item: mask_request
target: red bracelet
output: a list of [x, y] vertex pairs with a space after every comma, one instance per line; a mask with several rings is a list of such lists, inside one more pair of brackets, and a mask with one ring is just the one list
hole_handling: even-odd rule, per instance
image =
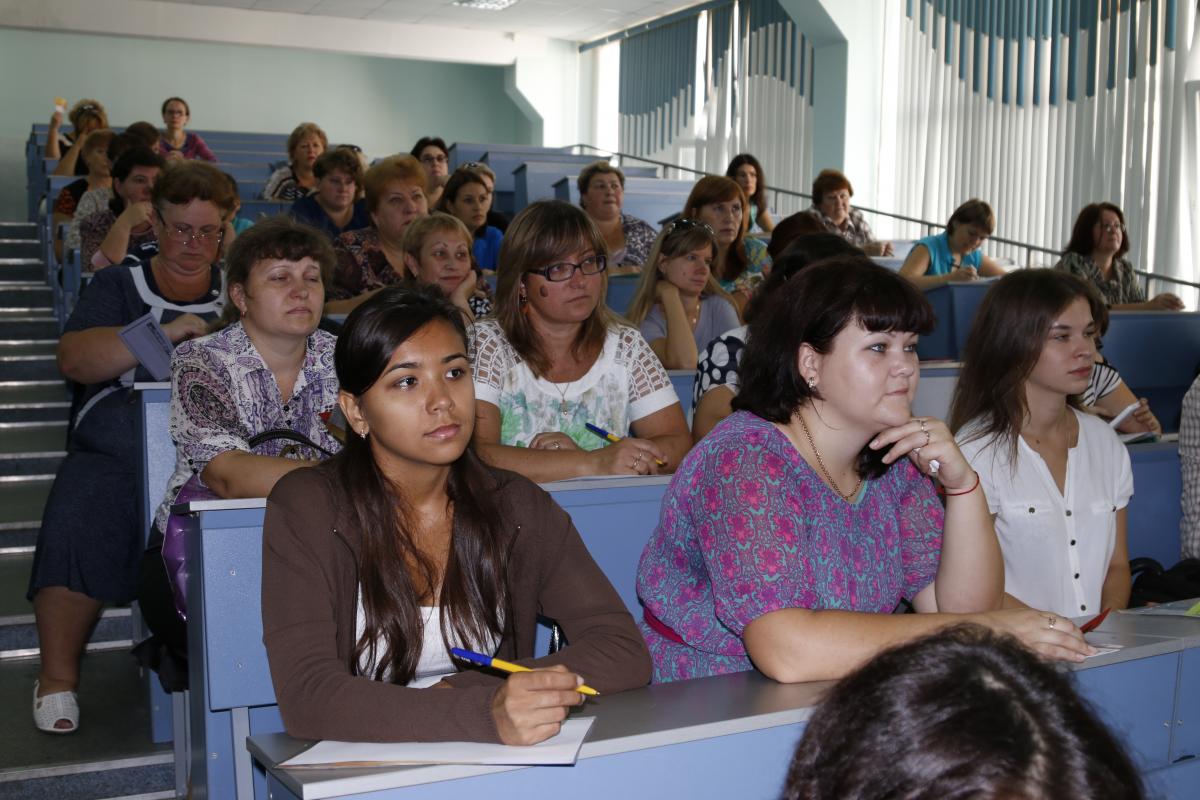
[[976, 480], [969, 490], [954, 492], [947, 492], [944, 487], [939, 484], [937, 490], [939, 494], [949, 497], [969, 494], [979, 487], [980, 483], [980, 476], [978, 472], [976, 472]]

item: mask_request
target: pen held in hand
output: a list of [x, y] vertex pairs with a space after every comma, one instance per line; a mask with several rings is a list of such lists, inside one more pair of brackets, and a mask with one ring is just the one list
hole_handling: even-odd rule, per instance
[[[475, 652], [459, 648], [450, 648], [451, 655], [459, 659], [483, 666], [488, 666], [509, 673], [534, 671], [527, 667]], [[574, 690], [582, 694], [590, 696], [600, 696], [598, 691], [586, 685], [580, 685]]]
[[[587, 430], [600, 438], [604, 439], [609, 442], [615, 444], [621, 442], [622, 438], [590, 423], [584, 423]], [[663, 467], [667, 464], [656, 457], [654, 460], [658, 466]]]

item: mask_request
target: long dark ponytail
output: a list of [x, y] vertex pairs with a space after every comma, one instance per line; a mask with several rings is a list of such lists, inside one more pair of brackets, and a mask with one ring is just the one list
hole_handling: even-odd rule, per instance
[[[368, 441], [351, 433], [343, 450], [333, 460], [337, 498], [343, 512], [362, 534], [359, 572], [366, 629], [355, 645], [355, 663], [372, 663], [377, 681], [390, 669], [390, 681], [402, 685], [412, 680], [420, 657], [423, 634], [421, 599], [436, 593], [435, 602], [441, 609], [442, 639], [447, 645], [455, 639], [477, 649], [502, 636], [505, 620], [511, 619], [505, 582], [507, 550], [497, 498], [496, 479], [469, 446], [451, 466], [446, 489], [453, 523], [448, 559], [444, 569], [416, 545], [411, 508], [399, 488], [380, 470]], [[467, 332], [459, 310], [435, 288], [400, 285], [382, 290], [349, 314], [335, 350], [335, 367], [342, 390], [361, 398], [382, 375], [396, 348], [428, 324], [449, 324], [467, 345]]]

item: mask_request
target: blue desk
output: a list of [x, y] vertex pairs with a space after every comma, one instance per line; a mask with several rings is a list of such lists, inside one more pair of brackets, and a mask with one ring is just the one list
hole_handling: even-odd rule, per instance
[[1178, 431], [1182, 397], [1192, 383], [1200, 366], [1200, 313], [1116, 311], [1111, 313], [1109, 329], [1103, 340], [1103, 355], [1117, 368], [1125, 382], [1137, 396], [1147, 397], [1153, 410], [1166, 431]]
[[[613, 797], [765, 798], [778, 797], [795, 744], [827, 683], [781, 685], [750, 672], [648, 687], [602, 698], [579, 712], [597, 719], [574, 767], [497, 768], [448, 765], [354, 770], [286, 770], [276, 766], [306, 745], [283, 734], [253, 737], [248, 745], [255, 758], [269, 769], [271, 798], [420, 798], [424, 800], [485, 796], [564, 797], [609, 800]], [[1124, 645], [1124, 650], [1091, 659], [1075, 670], [1079, 692], [1093, 703], [1126, 746], [1148, 784], [1148, 797], [1194, 798], [1198, 769], [1193, 756], [1200, 755], [1200, 738], [1190, 732], [1190, 721], [1197, 720], [1197, 694], [1189, 689], [1200, 677], [1200, 620], [1151, 620], [1124, 615], [1093, 634], [1097, 641]]]
[[[262, 639], [260, 604], [262, 527], [265, 499], [197, 502], [186, 507], [191, 525], [186, 541], [189, 568], [188, 599], [189, 674], [188, 725], [191, 783], [195, 798], [266, 798], [264, 774], [253, 771], [248, 754], [242, 744], [247, 736], [282, 731]], [[636, 478], [618, 477], [575, 480], [545, 485], [555, 499], [571, 516], [587, 548], [633, 614], [641, 616], [635, 588], [637, 564], [646, 541], [658, 521], [659, 507], [670, 476]], [[538, 640], [541, 653], [549, 640], [544, 626]]]
[[633, 274], [629, 275], [609, 275], [607, 279], [607, 289], [605, 300], [610, 309], [619, 315], [624, 315], [628, 308], [636, 291], [640, 279], [639, 275]]
[[[648, 179], [631, 177], [626, 180], [622, 209], [624, 213], [640, 218], [657, 228], [659, 220], [682, 212], [694, 182], [669, 179]], [[580, 201], [575, 179], [561, 179], [554, 184], [555, 198], [576, 204]]]
[[921, 337], [918, 346], [918, 352], [921, 360], [959, 360], [977, 309], [983, 297], [990, 288], [992, 282], [983, 280], [967, 283], [953, 283], [930, 289], [925, 293], [936, 315], [936, 327], [932, 333]]
[[[575, 181], [582, 168], [556, 161], [545, 162], [531, 158], [520, 164], [514, 171], [514, 194], [515, 206], [518, 211], [536, 200], [556, 199], [554, 184], [562, 180]], [[621, 168], [627, 179], [631, 177], [650, 179], [657, 179], [657, 166], [628, 166]]]

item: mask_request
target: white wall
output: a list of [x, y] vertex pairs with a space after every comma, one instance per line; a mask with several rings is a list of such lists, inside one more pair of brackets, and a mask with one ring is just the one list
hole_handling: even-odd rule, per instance
[[814, 126], [813, 161], [814, 172], [829, 166], [843, 170], [855, 186], [855, 204], [877, 208], [881, 138], [887, 136], [882, 117], [885, 27], [887, 4], [884, 0], [780, 0], [781, 4], [797, 23], [801, 31], [813, 41], [815, 49]]

